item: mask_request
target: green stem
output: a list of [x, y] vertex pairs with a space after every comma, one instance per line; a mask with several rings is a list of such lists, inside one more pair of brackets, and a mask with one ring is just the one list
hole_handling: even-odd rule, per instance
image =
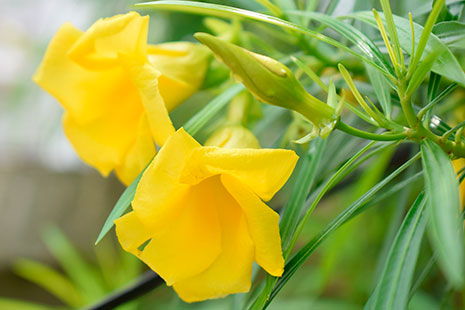
[[399, 81], [399, 88], [398, 92], [402, 109], [407, 121], [409, 125], [412, 129], [416, 127], [418, 123], [417, 121], [417, 117], [414, 110], [410, 100], [411, 99], [411, 95], [406, 95], [405, 92], [405, 88], [406, 84], [404, 80], [403, 81]]
[[351, 135], [366, 139], [380, 141], [393, 141], [405, 139], [407, 137], [407, 133], [405, 132], [396, 133], [392, 134], [376, 134], [368, 132], [363, 131], [355, 128], [351, 126], [339, 121], [335, 127], [336, 128], [342, 131]]

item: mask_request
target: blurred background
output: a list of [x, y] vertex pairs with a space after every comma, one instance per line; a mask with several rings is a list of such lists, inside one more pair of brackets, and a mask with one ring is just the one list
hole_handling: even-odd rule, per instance
[[[32, 82], [31, 77], [40, 62], [48, 43], [60, 25], [68, 21], [80, 29], [86, 29], [99, 18], [127, 12], [134, 0], [14, 0], [0, 0], [0, 270], [0, 309], [11, 310], [78, 308], [96, 301], [108, 293], [129, 283], [146, 269], [142, 264], [119, 248], [112, 233], [96, 248], [94, 242], [108, 214], [124, 189], [115, 177], [103, 178], [95, 171], [81, 162], [65, 137], [61, 128], [62, 109], [56, 100]], [[375, 278], [378, 256], [387, 251], [389, 243], [382, 243], [384, 236], [390, 233], [389, 242], [396, 230], [390, 231], [386, 219], [402, 219], [402, 212], [388, 207], [399, 204], [399, 199], [407, 206], [411, 198], [400, 195], [377, 210], [371, 210], [344, 227], [328, 241], [282, 292], [270, 309], [360, 309], [371, 292]], [[394, 152], [389, 151], [370, 164], [369, 173], [356, 176], [359, 181], [351, 185], [345, 184], [339, 192], [317, 209], [304, 234], [307, 240], [347, 205], [389, 172], [396, 163], [391, 160]], [[169, 12], [151, 14], [149, 36], [150, 43], [180, 40], [191, 40], [194, 32], [206, 30], [201, 16]], [[222, 300], [190, 305], [182, 303], [169, 288], [161, 287], [143, 298], [120, 309], [228, 309], [240, 300], [241, 296], [232, 297]], [[378, 1], [341, 0], [334, 10], [335, 14], [378, 7]], [[395, 14], [404, 15], [413, 7], [430, 7], [431, 1], [415, 0], [411, 1], [391, 1]], [[264, 146], [270, 146], [276, 142], [269, 123], [257, 123], [255, 132]], [[412, 309], [437, 310], [438, 305], [433, 298], [421, 292], [415, 295]], [[197, 110], [214, 94], [202, 90], [186, 103], [187, 108]], [[248, 0], [213, 1], [214, 2], [254, 10], [264, 10], [256, 2]], [[280, 131], [291, 117], [279, 110], [279, 118], [272, 120]], [[345, 142], [344, 137], [335, 133], [332, 148], [343, 152], [339, 147]], [[186, 119], [185, 112], [176, 110], [173, 114], [174, 122], [180, 124]], [[347, 143], [343, 151], [350, 153], [360, 147], [358, 140], [353, 143]], [[272, 203], [276, 206], [283, 205], [287, 194], [285, 189]], [[318, 1], [321, 8], [334, 1]], [[279, 108], [268, 107], [264, 114], [274, 111]]]

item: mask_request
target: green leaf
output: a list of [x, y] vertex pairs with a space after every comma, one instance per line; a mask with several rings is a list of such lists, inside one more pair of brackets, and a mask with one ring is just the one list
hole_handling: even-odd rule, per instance
[[90, 303], [95, 301], [106, 293], [102, 284], [102, 280], [91, 266], [82, 258], [80, 254], [72, 244], [58, 228], [52, 226], [44, 230], [43, 237], [45, 243], [50, 251], [59, 262], [63, 269], [82, 294], [85, 303]]
[[[58, 272], [50, 267], [41, 263], [26, 259], [18, 259], [13, 266], [14, 272], [23, 278], [32, 282], [45, 289], [66, 304], [73, 307], [77, 307], [85, 305], [79, 293], [74, 286], [68, 279]], [[8, 309], [1, 307], [3, 309]]]
[[373, 198], [378, 191], [379, 191], [414, 162], [419, 158], [419, 154], [417, 154], [381, 181], [374, 186], [348, 207], [335, 218], [331, 222], [331, 223], [310, 241], [299, 250], [286, 265], [283, 275], [279, 278], [272, 278], [273, 283], [264, 287], [264, 289], [254, 302], [250, 309], [265, 309], [277, 294], [304, 263], [312, 254], [315, 250], [322, 242], [342, 225], [354, 217], [354, 215], [359, 214], [367, 208], [367, 202]]
[[128, 186], [119, 198], [106, 220], [98, 237], [95, 243], [96, 246], [111, 229], [114, 225], [114, 221], [123, 215], [123, 214], [127, 209], [131, 203], [134, 198], [137, 186], [145, 170], [148, 166], [141, 171], [134, 181]]
[[[434, 34], [431, 34], [425, 48], [422, 58], [426, 57], [432, 53], [437, 53], [436, 61], [432, 67], [432, 71], [460, 84], [465, 87], [465, 74], [456, 58], [448, 47]], [[411, 42], [412, 38], [410, 28], [410, 23], [407, 19], [394, 15], [394, 19], [398, 32], [400, 44], [403, 50], [410, 54], [411, 54]], [[360, 20], [376, 28], [377, 28], [376, 22], [371, 12], [367, 11], [358, 12], [348, 16], [348, 17]], [[415, 39], [415, 45], [419, 43], [420, 38], [423, 28], [420, 24], [414, 23]], [[383, 17], [382, 13], [379, 14]]]
[[353, 43], [366, 57], [374, 59], [375, 63], [384, 68], [389, 72], [393, 73], [393, 69], [387, 60], [373, 41], [359, 30], [351, 25], [340, 20], [327, 15], [315, 12], [289, 11], [285, 14], [309, 17], [329, 27]]
[[313, 186], [319, 164], [320, 163], [325, 146], [325, 140], [319, 138], [314, 140], [309, 148], [309, 153], [302, 157], [301, 158], [302, 163], [300, 169], [297, 174], [292, 194], [287, 205], [285, 206], [283, 214], [281, 216], [280, 229], [283, 249], [287, 249], [291, 241], [302, 213], [308, 195]]
[[378, 71], [366, 65], [367, 72], [376, 96], [387, 119], [390, 120], [391, 118], [392, 107], [391, 102], [391, 97], [390, 93], [391, 89], [389, 82], [384, 75], [383, 75]]
[[432, 53], [427, 56], [427, 57], [423, 59], [419, 66], [417, 67], [412, 76], [408, 84], [407, 91], [406, 89], [406, 94], [407, 96], [413, 93], [421, 84], [424, 80], [426, 76], [430, 71], [434, 64], [436, 60], [437, 55], [436, 53]]
[[443, 42], [450, 48], [456, 48], [465, 49], [465, 23], [457, 21], [444, 21], [446, 22], [441, 22], [437, 24], [433, 27], [433, 33]]
[[401, 226], [389, 252], [383, 271], [376, 287], [365, 308], [367, 310], [387, 310], [406, 309], [408, 302], [409, 292], [414, 271], [420, 248], [422, 238], [425, 230], [427, 217], [424, 214], [425, 204], [426, 200], [422, 192], [417, 198], [413, 205], [406, 216]]
[[[245, 88], [242, 84], [235, 84], [210, 101], [210, 102], [191, 118], [184, 126], [186, 132], [193, 136], [233, 98], [237, 94]], [[98, 244], [114, 225], [114, 221], [123, 215], [123, 214], [129, 207], [134, 198], [137, 186], [147, 166], [125, 190], [116, 203], [105, 222], [100, 233], [99, 234], [95, 244]]]
[[235, 84], [214, 98], [197, 113], [190, 119], [185, 123], [183, 127], [189, 134], [193, 136], [204, 126], [235, 96], [246, 88], [241, 84]]
[[386, 74], [388, 74], [385, 69], [376, 63], [374, 54], [369, 57], [363, 56], [337, 41], [318, 32], [310, 30], [298, 25], [276, 17], [251, 11], [228, 6], [206, 3], [190, 1], [179, 1], [173, 0], [171, 1], [156, 1], [136, 4], [135, 7], [144, 10], [149, 9], [166, 10], [186, 12], [205, 15], [220, 17], [229, 19], [237, 17], [242, 18], [246, 18], [271, 24], [306, 35], [334, 46], [355, 56], [364, 62], [371, 65]]
[[0, 309], [11, 310], [65, 310], [66, 308], [61, 307], [57, 307], [46, 305], [44, 305], [37, 303], [14, 299], [10, 298], [0, 297]]
[[426, 184], [425, 188], [428, 199], [428, 207], [430, 218], [428, 226], [429, 234], [434, 248], [437, 252], [440, 265], [450, 283], [457, 288], [461, 288], [463, 284], [464, 268], [464, 244], [463, 227], [460, 215], [460, 201], [458, 184], [454, 170], [451, 161], [446, 153], [434, 142], [424, 139], [421, 144], [422, 161]]

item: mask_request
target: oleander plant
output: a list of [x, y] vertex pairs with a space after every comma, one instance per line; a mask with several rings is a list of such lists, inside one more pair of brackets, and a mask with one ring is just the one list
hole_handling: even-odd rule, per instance
[[[148, 271], [129, 286], [89, 303], [86, 309], [113, 309], [131, 304], [131, 309], [414, 309], [465, 309], [465, 256], [463, 219], [465, 164], [465, 0], [366, 1], [350, 0], [254, 0], [244, 1], [159, 1], [134, 4], [126, 13], [100, 19], [83, 31], [68, 23], [57, 29], [32, 79], [63, 106], [62, 130], [81, 159], [105, 176], [113, 172], [126, 187], [96, 239], [96, 247], [107, 234], [115, 234], [121, 247], [146, 265]], [[180, 25], [184, 17], [193, 15], [200, 21], [181, 42], [148, 43], [149, 23], [159, 14], [177, 14]], [[157, 294], [161, 290], [170, 297], [150, 298], [139, 304], [132, 303], [144, 294]]]

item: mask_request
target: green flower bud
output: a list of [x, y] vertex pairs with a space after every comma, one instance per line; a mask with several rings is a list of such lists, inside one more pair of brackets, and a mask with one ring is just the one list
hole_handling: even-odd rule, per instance
[[309, 94], [297, 80], [291, 71], [283, 64], [269, 57], [254, 53], [233, 44], [226, 42], [208, 34], [202, 33], [196, 33], [195, 36], [199, 41], [210, 48], [217, 57], [229, 67], [236, 79], [240, 82], [258, 99], [269, 104], [283, 107], [298, 112], [308, 119], [314, 126], [314, 130], [322, 136], [327, 136], [334, 126], [337, 118], [335, 114], [335, 109]]

